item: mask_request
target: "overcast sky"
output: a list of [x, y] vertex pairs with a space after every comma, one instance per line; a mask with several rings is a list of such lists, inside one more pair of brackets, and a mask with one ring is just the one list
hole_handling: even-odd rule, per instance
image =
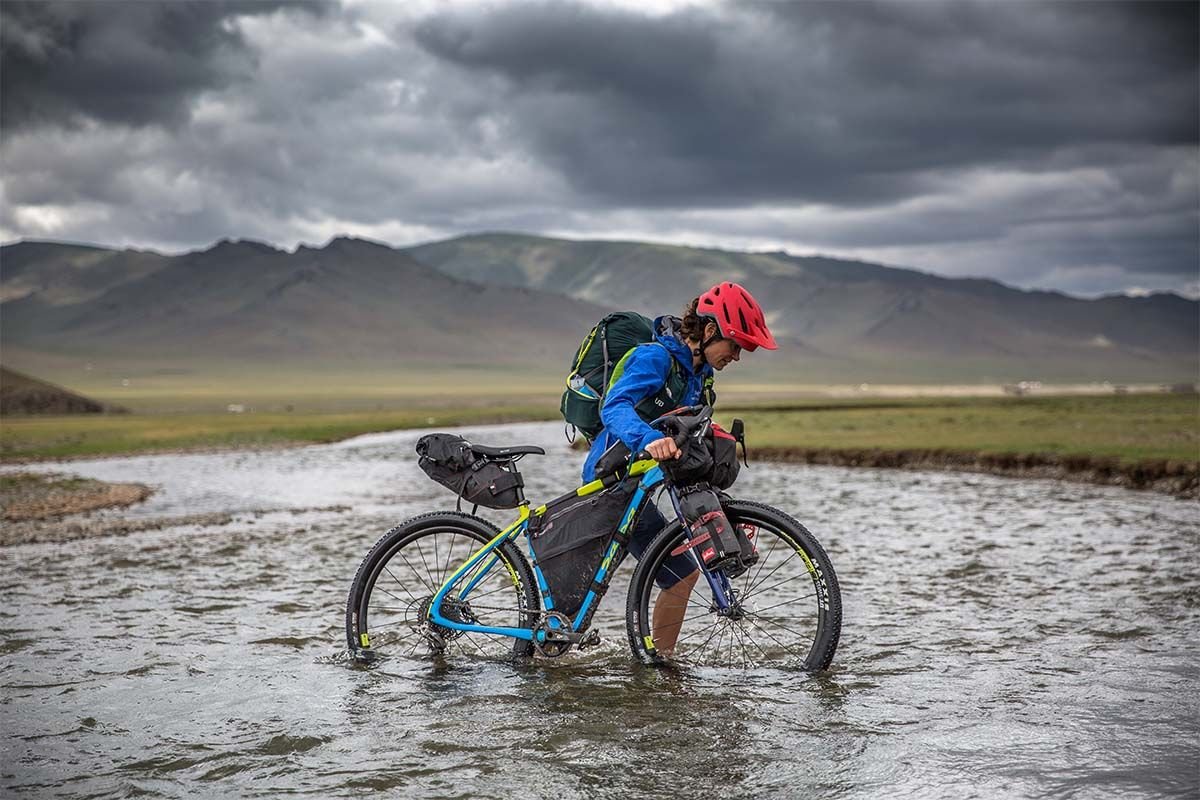
[[512, 230], [580, 238], [619, 238], [836, 255], [1085, 295], [1152, 289], [1200, 295], [1200, 26], [1196, 3], [645, 3], [524, 2], [446, 3], [132, 2], [5, 2], [0, 7], [0, 239], [45, 238], [182, 251], [226, 237], [259, 239], [290, 247], [347, 233], [402, 245], [480, 230]]

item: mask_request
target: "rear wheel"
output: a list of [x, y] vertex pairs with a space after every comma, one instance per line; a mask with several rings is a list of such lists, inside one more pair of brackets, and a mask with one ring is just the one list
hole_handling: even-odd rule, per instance
[[[439, 654], [485, 657], [526, 656], [533, 652], [530, 642], [503, 636], [454, 629], [434, 624], [427, 616], [433, 597], [446, 579], [476, 551], [500, 532], [494, 525], [480, 518], [456, 512], [437, 512], [413, 518], [387, 532], [374, 546], [359, 567], [347, 600], [346, 628], [349, 651], [359, 661], [388, 657]], [[451, 592], [442, 603], [443, 616], [458, 622], [501, 627], [530, 627], [539, 605], [533, 575], [526, 559], [511, 542], [504, 542], [492, 552], [498, 559], [464, 599]]]
[[[645, 663], [746, 669], [768, 667], [817, 671], [830, 666], [840, 637], [841, 615], [840, 589], [830, 560], [816, 539], [798, 522], [781, 511], [759, 503], [732, 500], [723, 506], [731, 522], [754, 532], [759, 560], [731, 582], [736, 602], [728, 610], [717, 609], [709, 583], [702, 574], [681, 580], [665, 564], [685, 541], [683, 528], [676, 522], [664, 529], [647, 548], [633, 575], [627, 605], [627, 626], [633, 654]], [[659, 583], [675, 583], [665, 591]]]

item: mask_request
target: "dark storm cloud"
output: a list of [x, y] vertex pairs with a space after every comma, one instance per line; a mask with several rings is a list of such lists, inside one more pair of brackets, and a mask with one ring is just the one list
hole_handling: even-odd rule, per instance
[[778, 3], [682, 10], [653, 19], [630, 11], [549, 3], [445, 12], [424, 20], [415, 30], [415, 40], [436, 57], [474, 72], [504, 78], [513, 124], [540, 157], [557, 166], [581, 191], [609, 199], [646, 205], [711, 204], [774, 200], [872, 204], [924, 192], [932, 172], [987, 165], [1045, 169], [1065, 149], [1092, 144], [1195, 145], [1198, 135], [1197, 4], [1027, 3], [953, 4]]
[[248, 0], [241, 2], [166, 3], [92, 0], [56, 2], [6, 0], [0, 7], [0, 121], [10, 130], [45, 124], [77, 124], [86, 119], [137, 126], [155, 122], [178, 123], [186, 120], [188, 105], [197, 93], [252, 76], [254, 59], [237, 30], [225, 24], [232, 16], [266, 14], [289, 7], [320, 13], [325, 3], [282, 0]]
[[1200, 89], [1197, 4], [750, 2], [680, 7], [664, 12], [598, 2], [364, 3], [349, 4], [168, 2], [18, 3], [2, 1], [0, 238], [56, 238], [181, 249], [236, 235], [292, 245], [347, 232], [401, 244], [485, 229], [844, 255], [957, 275], [982, 275], [1021, 284], [1096, 293], [1134, 286], [1181, 289], [1195, 282], [1200, 242]]

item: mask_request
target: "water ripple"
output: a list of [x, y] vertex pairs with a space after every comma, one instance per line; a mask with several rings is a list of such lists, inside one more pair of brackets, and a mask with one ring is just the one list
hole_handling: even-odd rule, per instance
[[[410, 453], [420, 430], [291, 451], [126, 458], [72, 463], [72, 471], [103, 480], [151, 482], [162, 489], [132, 516], [178, 519], [211, 512], [234, 515], [231, 524], [146, 530], [129, 536], [10, 548], [0, 554], [0, 725], [8, 734], [0, 790], [5, 796], [354, 797], [371, 790], [418, 798], [532, 795], [571, 798], [642, 796], [648, 786], [701, 786], [714, 797], [1182, 797], [1200, 794], [1195, 766], [1200, 756], [1200, 647], [1193, 632], [1200, 626], [1200, 517], [1195, 503], [1118, 489], [964, 475], [756, 464], [744, 471], [736, 492], [790, 510], [824, 542], [842, 578], [846, 623], [834, 668], [817, 677], [778, 671], [652, 670], [633, 663], [626, 648], [623, 603], [630, 567], [624, 567], [597, 619], [602, 646], [552, 662], [467, 662], [436, 658], [385, 661], [365, 668], [346, 659], [341, 616], [346, 591], [361, 558], [381, 533], [406, 516], [453, 503], [415, 467]], [[524, 424], [469, 430], [477, 442], [541, 444], [549, 455], [521, 462], [530, 497], [547, 498], [570, 488], [582, 457], [561, 445], [558, 425]]]

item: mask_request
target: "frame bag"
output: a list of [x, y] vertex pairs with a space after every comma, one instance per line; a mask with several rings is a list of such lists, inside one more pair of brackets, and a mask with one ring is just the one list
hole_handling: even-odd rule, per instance
[[548, 586], [552, 608], [574, 619], [591, 589], [601, 595], [605, 587], [595, 583], [595, 576], [637, 486], [637, 481], [624, 481], [604, 491], [583, 497], [571, 497], [558, 504], [551, 504], [544, 513], [531, 519], [529, 527], [530, 542], [535, 558], [535, 562]]
[[456, 435], [444, 433], [435, 433], [420, 437], [416, 446], [420, 468], [431, 478], [472, 504], [498, 509], [516, 508], [520, 503], [523, 479], [511, 460], [493, 461], [476, 453], [468, 441]]

